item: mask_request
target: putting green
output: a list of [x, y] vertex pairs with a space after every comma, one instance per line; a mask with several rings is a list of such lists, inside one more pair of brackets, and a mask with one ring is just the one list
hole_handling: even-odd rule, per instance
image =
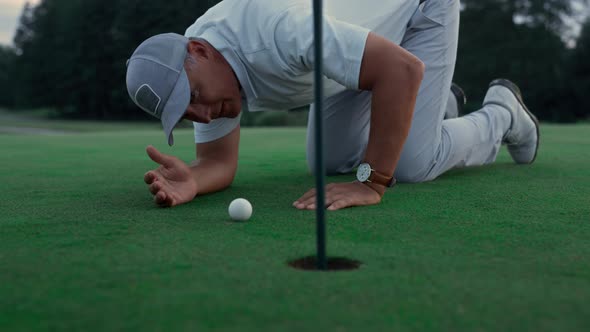
[[[143, 173], [154, 166], [143, 151], [148, 143], [188, 161], [195, 157], [190, 130], [178, 130], [174, 149], [165, 147], [163, 134], [156, 130], [124, 130], [55, 136], [0, 135], [0, 318], [0, 331], [65, 330], [158, 330], [313, 331], [317, 330], [432, 331], [587, 331], [590, 327], [590, 125], [542, 127], [543, 142], [534, 166], [515, 166], [504, 149], [495, 165], [472, 169], [455, 170], [430, 183], [399, 186], [387, 193], [381, 205], [328, 213], [328, 254], [362, 261], [361, 269], [350, 272], [304, 272], [287, 267], [287, 261], [315, 253], [315, 213], [293, 209], [291, 203], [315, 184], [305, 167], [305, 129], [247, 129], [242, 132], [240, 168], [233, 187], [171, 210], [155, 207], [143, 181]], [[227, 205], [238, 196], [251, 200], [255, 213], [248, 223], [229, 222]], [[327, 181], [350, 181], [353, 176], [342, 176]]]

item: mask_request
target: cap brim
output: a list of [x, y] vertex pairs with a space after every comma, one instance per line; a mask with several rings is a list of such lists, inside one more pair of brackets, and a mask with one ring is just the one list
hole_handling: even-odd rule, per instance
[[165, 134], [168, 139], [168, 143], [171, 147], [174, 143], [174, 140], [172, 132], [174, 128], [183, 117], [187, 109], [190, 102], [190, 86], [187, 75], [184, 69], [183, 69], [175, 86], [164, 108], [161, 120]]

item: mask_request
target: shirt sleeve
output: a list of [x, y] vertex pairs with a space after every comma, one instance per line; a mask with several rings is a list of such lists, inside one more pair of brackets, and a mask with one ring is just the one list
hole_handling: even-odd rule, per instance
[[[324, 75], [350, 89], [358, 89], [361, 65], [367, 38], [370, 30], [359, 26], [340, 21], [330, 16], [324, 16], [323, 36], [324, 66]], [[273, 39], [277, 55], [287, 70], [295, 74], [307, 73], [314, 70], [315, 65], [314, 46], [314, 35], [313, 12], [309, 6], [293, 6], [278, 16], [273, 33]]]
[[211, 142], [226, 136], [234, 130], [240, 123], [242, 112], [240, 112], [239, 116], [235, 118], [219, 118], [211, 121], [210, 123], [206, 124], [194, 122], [194, 128], [195, 144]]

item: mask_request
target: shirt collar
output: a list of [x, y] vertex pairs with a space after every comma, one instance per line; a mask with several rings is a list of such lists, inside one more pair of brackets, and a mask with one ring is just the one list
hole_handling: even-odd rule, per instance
[[234, 71], [242, 88], [242, 95], [249, 101], [257, 99], [258, 95], [253, 87], [246, 68], [244, 64], [237, 53], [223, 37], [211, 30], [208, 30], [199, 37], [206, 40], [221, 53], [228, 62]]

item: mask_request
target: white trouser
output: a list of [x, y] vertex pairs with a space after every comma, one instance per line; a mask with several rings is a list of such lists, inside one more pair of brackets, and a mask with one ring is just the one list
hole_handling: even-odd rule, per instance
[[[489, 164], [494, 162], [501, 146], [502, 139], [511, 124], [511, 117], [508, 111], [496, 105], [488, 105], [479, 111], [460, 118], [443, 120], [447, 107], [458, 107], [449, 95], [456, 60], [458, 39], [460, 5], [458, 0], [428, 0], [412, 15], [402, 42], [401, 46], [422, 60], [426, 66], [424, 78], [420, 88], [410, 132], [395, 172], [395, 177], [402, 182], [420, 182], [432, 180], [451, 168]], [[371, 105], [371, 92], [348, 90], [326, 99], [324, 103], [324, 117], [326, 131], [325, 144], [325, 157], [328, 174], [351, 173], [363, 160], [369, 138]], [[315, 125], [314, 116], [315, 108], [313, 104], [309, 116], [307, 143], [307, 159], [310, 170], [314, 170], [315, 156]]]

